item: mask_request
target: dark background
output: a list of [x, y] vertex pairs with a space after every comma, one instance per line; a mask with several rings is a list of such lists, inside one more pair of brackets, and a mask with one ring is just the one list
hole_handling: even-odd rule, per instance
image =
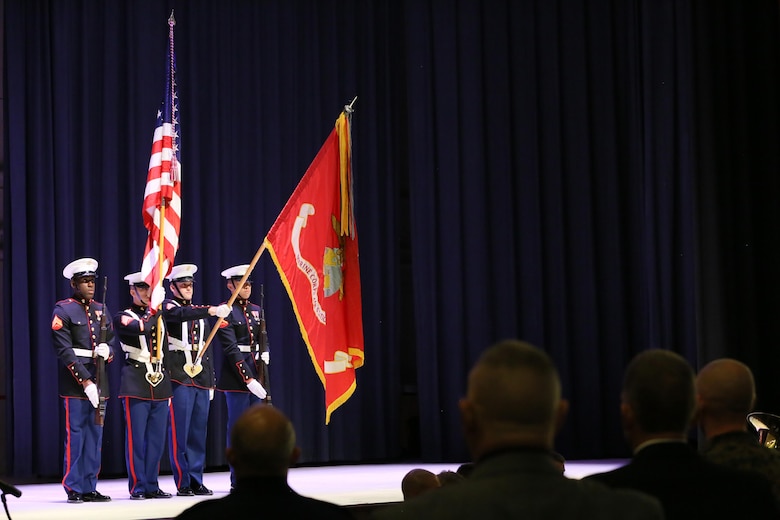
[[[356, 213], [360, 237], [366, 365], [357, 371], [358, 391], [324, 426], [324, 396], [273, 263], [263, 256], [252, 278], [265, 286], [274, 403], [295, 421], [306, 464], [415, 460], [467, 461], [455, 404], [464, 391], [467, 370], [485, 347], [505, 337], [520, 337], [543, 347], [556, 360], [572, 410], [556, 446], [569, 460], [628, 456], [617, 418], [622, 368], [637, 351], [662, 347], [682, 353], [695, 368], [724, 354], [746, 361], [756, 373], [761, 410], [780, 413], [777, 365], [780, 170], [778, 1], [771, 0], [166, 0], [4, 0], [3, 346], [6, 473], [17, 478], [59, 478], [62, 467], [62, 414], [49, 328], [54, 302], [71, 294], [61, 268], [76, 257], [92, 256], [100, 261], [99, 276], [109, 276], [108, 306], [114, 313], [130, 304], [123, 276], [140, 268], [146, 234], [140, 214], [156, 112], [163, 93], [168, 14], [175, 8], [183, 174], [183, 216], [178, 263], [197, 263], [196, 303], [217, 303], [229, 297], [219, 271], [250, 260], [345, 105], [357, 95], [353, 125]], [[102, 475], [124, 474], [123, 427], [118, 401], [111, 401], [105, 431]], [[209, 432], [209, 468], [223, 467], [226, 411], [221, 395], [213, 401]], [[115, 394], [119, 363], [111, 365]]]

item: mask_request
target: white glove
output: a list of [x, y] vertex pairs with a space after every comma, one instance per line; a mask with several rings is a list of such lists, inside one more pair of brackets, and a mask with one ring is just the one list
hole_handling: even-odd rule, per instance
[[154, 307], [155, 309], [162, 303], [166, 296], [165, 290], [162, 285], [158, 285], [152, 292], [150, 303], [150, 307]]
[[260, 399], [264, 399], [267, 395], [266, 391], [260, 383], [255, 379], [247, 384], [247, 388], [255, 395]]
[[220, 305], [216, 307], [215, 315], [221, 318], [224, 318], [231, 314], [231, 307], [225, 304]]
[[260, 357], [263, 362], [267, 365], [270, 365], [270, 355], [268, 351], [265, 351], [261, 353]]
[[215, 390], [212, 388], [213, 389], [209, 389], [209, 399], [211, 402], [214, 398], [215, 394]]
[[147, 350], [141, 350], [137, 357], [137, 361], [141, 362], [142, 363], [147, 363], [151, 361], [151, 355], [149, 351]]
[[96, 384], [92, 383], [85, 387], [84, 391], [93, 407], [97, 408], [99, 403], [98, 390]]
[[95, 349], [95, 357], [99, 356], [106, 360], [110, 357], [110, 349], [107, 343], [99, 343]]

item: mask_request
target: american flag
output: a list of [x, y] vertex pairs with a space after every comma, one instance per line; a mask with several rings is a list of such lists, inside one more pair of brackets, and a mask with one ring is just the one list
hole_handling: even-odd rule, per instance
[[[167, 59], [165, 96], [158, 111], [153, 140], [143, 204], [144, 225], [149, 231], [141, 270], [144, 279], [152, 289], [162, 285], [162, 279], [172, 270], [175, 255], [178, 249], [181, 218], [181, 170], [179, 140], [178, 100], [175, 77], [176, 66], [174, 50], [174, 35], [173, 30], [175, 22], [172, 12], [169, 21], [169, 47]], [[159, 308], [163, 300], [155, 301], [153, 297], [149, 307], [154, 311]]]

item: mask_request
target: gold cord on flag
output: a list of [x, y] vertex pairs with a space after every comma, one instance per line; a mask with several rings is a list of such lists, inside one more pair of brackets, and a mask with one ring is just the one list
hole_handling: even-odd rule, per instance
[[346, 112], [342, 112], [336, 122], [336, 128], [339, 140], [339, 159], [340, 169], [339, 173], [340, 179], [341, 206], [340, 233], [341, 236], [350, 236], [352, 212], [351, 203], [351, 157], [350, 122], [347, 117]]

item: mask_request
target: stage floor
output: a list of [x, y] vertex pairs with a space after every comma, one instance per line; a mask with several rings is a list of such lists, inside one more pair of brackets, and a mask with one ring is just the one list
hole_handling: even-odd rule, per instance
[[[126, 479], [101, 480], [98, 484], [98, 491], [112, 497], [112, 501], [104, 503], [67, 504], [64, 490], [60, 484], [17, 485], [23, 495], [18, 498], [6, 494], [8, 511], [12, 520], [78, 519], [83, 520], [99, 519], [104, 520], [161, 519], [172, 518], [199, 500], [219, 497], [229, 492], [229, 472], [217, 473], [207, 473], [204, 478], [206, 486], [214, 491], [214, 497], [176, 497], [172, 477], [163, 475], [160, 479], [160, 487], [165, 491], [174, 493], [174, 498], [133, 501], [129, 498]], [[301, 494], [342, 505], [376, 504], [402, 501], [400, 484], [403, 476], [412, 468], [424, 468], [436, 473], [445, 470], [456, 470], [459, 464], [397, 464], [353, 465], [292, 468], [288, 479], [291, 487]], [[624, 461], [566, 461], [566, 476], [579, 479], [589, 474], [606, 471], [622, 465]], [[0, 515], [0, 520], [6, 516], [4, 510]]]

